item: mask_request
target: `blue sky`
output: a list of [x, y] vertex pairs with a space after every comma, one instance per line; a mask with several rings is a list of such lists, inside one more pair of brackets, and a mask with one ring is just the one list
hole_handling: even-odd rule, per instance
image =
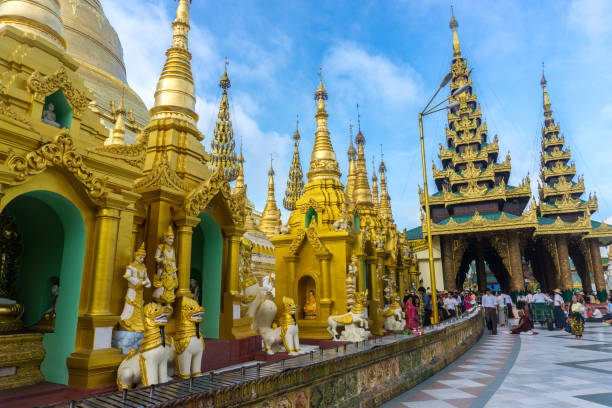
[[[328, 113], [332, 140], [345, 180], [349, 122], [357, 123], [356, 103], [360, 104], [362, 133], [366, 136], [367, 170], [371, 171], [373, 154], [378, 168], [382, 143], [394, 216], [399, 229], [419, 225], [417, 184], [422, 184], [417, 115], [451, 65], [450, 1], [223, 1], [195, 0], [192, 5], [190, 46], [198, 100], [199, 126], [209, 147], [220, 100], [219, 80], [226, 55], [229, 59], [231, 117], [238, 142], [243, 138], [248, 196], [261, 211], [265, 203], [267, 174], [270, 154], [274, 156], [277, 204], [281, 206], [291, 157], [296, 115], [300, 117], [302, 165], [307, 173], [315, 129], [313, 93], [317, 86], [319, 65], [329, 94]], [[579, 174], [584, 174], [587, 192], [598, 192], [599, 210], [594, 219], [612, 219], [612, 163], [609, 145], [612, 125], [612, 54], [607, 40], [612, 37], [612, 2], [604, 0], [542, 1], [453, 1], [462, 51], [467, 60], [490, 137], [499, 136], [501, 158], [509, 150], [512, 157], [511, 184], [516, 184], [530, 172], [535, 195], [539, 173], [540, 131], [543, 119], [540, 80], [544, 61], [553, 114], [565, 135]], [[170, 41], [176, 2], [145, 0], [102, 0], [105, 12], [122, 40], [129, 82], [150, 108], [155, 87]], [[437, 154], [444, 137], [445, 117], [444, 113], [426, 118], [425, 131], [428, 171], [430, 175], [432, 158], [439, 167]]]

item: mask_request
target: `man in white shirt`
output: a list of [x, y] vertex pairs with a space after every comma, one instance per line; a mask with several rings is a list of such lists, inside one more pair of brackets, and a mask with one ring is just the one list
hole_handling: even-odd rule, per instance
[[554, 296], [553, 302], [554, 306], [553, 310], [555, 321], [555, 325], [557, 329], [563, 330], [565, 327], [565, 320], [564, 305], [564, 301], [561, 295], [561, 289], [557, 288], [553, 290]]
[[495, 296], [491, 294], [490, 290], [486, 288], [485, 293], [482, 297], [481, 302], [485, 310], [485, 319], [487, 327], [489, 334], [496, 335], [497, 333], [497, 305]]
[[513, 315], [513, 310], [512, 312], [513, 306], [514, 304], [510, 295], [506, 293], [505, 292], [504, 297], [505, 297], [506, 309], [508, 319], [510, 319]]
[[528, 292], [526, 296], [526, 300], [528, 304], [533, 303], [533, 294], [530, 290], [530, 292]]
[[448, 313], [449, 313], [449, 317], [456, 317], [456, 307], [457, 305], [455, 300], [450, 293], [449, 295], [447, 295], [444, 301], [444, 306]]
[[536, 303], [544, 303], [548, 301], [553, 301], [546, 294], [542, 293], [540, 288], [538, 288], [536, 293], [537, 294], [533, 295], [533, 302]]

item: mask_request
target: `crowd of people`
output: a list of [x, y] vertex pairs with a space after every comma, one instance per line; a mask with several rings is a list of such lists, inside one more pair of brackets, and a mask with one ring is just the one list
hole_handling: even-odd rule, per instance
[[[473, 291], [439, 292], [436, 300], [440, 321], [456, 317], [479, 305], [483, 306], [486, 324], [489, 334], [496, 335], [498, 326], [505, 328], [509, 333], [516, 334], [524, 333], [533, 334], [534, 322], [536, 317], [533, 313], [550, 313], [550, 323], [553, 329], [564, 330], [573, 335], [578, 339], [582, 338], [584, 323], [588, 318], [601, 319], [603, 325], [608, 326], [612, 324], [612, 296], [606, 301], [604, 314], [599, 307], [586, 307], [590, 304], [594, 305], [600, 303], [591, 295], [586, 295], [579, 291], [574, 293], [570, 302], [565, 302], [560, 289], [556, 289], [549, 293], [544, 293], [540, 288], [516, 296], [516, 303], [508, 293], [494, 292], [487, 288], [482, 294]], [[433, 302], [431, 292], [420, 286], [417, 292], [405, 294], [402, 303], [406, 318], [405, 330], [412, 330], [431, 325], [432, 309]], [[510, 319], [518, 319], [517, 324], [510, 326]], [[537, 315], [540, 322], [541, 316]]]

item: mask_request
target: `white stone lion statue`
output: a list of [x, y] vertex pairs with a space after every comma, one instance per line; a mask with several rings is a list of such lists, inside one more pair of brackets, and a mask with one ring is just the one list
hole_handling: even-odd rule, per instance
[[[331, 335], [333, 340], [357, 342], [367, 339], [370, 335], [366, 313], [366, 302], [368, 291], [362, 293], [358, 292], [355, 295], [355, 302], [348, 313], [341, 315], [329, 316], [327, 330]], [[345, 327], [340, 335], [337, 330], [338, 326]]]
[[177, 373], [179, 377], [184, 379], [201, 375], [201, 370], [202, 356], [204, 349], [204, 342], [199, 331], [199, 324], [202, 320], [202, 316], [204, 309], [194, 300], [185, 296], [182, 300], [177, 330], [173, 337], [172, 347], [174, 352]]
[[121, 390], [133, 387], [139, 384], [146, 386], [170, 381], [171, 379], [168, 375], [168, 361], [171, 357], [172, 353], [171, 347], [166, 341], [164, 330], [165, 326], [168, 322], [168, 316], [173, 312], [171, 307], [152, 302], [145, 305], [143, 309], [144, 315], [144, 330], [143, 339], [138, 352], [133, 348], [119, 366], [117, 374], [117, 387]]
[[[297, 308], [293, 299], [287, 297], [283, 297], [283, 302], [284, 308], [278, 320], [279, 327], [274, 322], [278, 309], [276, 304], [271, 297], [269, 292], [258, 286], [257, 287], [255, 296], [250, 298], [247, 311], [248, 315], [253, 318], [252, 329], [262, 337], [265, 351], [269, 356], [281, 350], [281, 345], [284, 346], [289, 355], [296, 355], [300, 354], [299, 332], [294, 317]], [[249, 288], [249, 293], [252, 290], [255, 285]]]
[[405, 315], [398, 298], [394, 296], [392, 303], [385, 308], [382, 313], [384, 318], [383, 324], [383, 328], [387, 330], [394, 331], [404, 330], [405, 326]]

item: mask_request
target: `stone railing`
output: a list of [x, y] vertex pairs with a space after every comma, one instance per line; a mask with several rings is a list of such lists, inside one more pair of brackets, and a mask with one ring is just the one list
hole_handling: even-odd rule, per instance
[[375, 407], [415, 386], [456, 359], [478, 341], [483, 331], [482, 311], [478, 308], [460, 317], [428, 328], [423, 336], [392, 335], [314, 352], [294, 358], [240, 368], [234, 370], [211, 372], [191, 380], [182, 380], [160, 385], [121, 392], [106, 394], [81, 400], [57, 404], [53, 407], [211, 407], [326, 407]]

